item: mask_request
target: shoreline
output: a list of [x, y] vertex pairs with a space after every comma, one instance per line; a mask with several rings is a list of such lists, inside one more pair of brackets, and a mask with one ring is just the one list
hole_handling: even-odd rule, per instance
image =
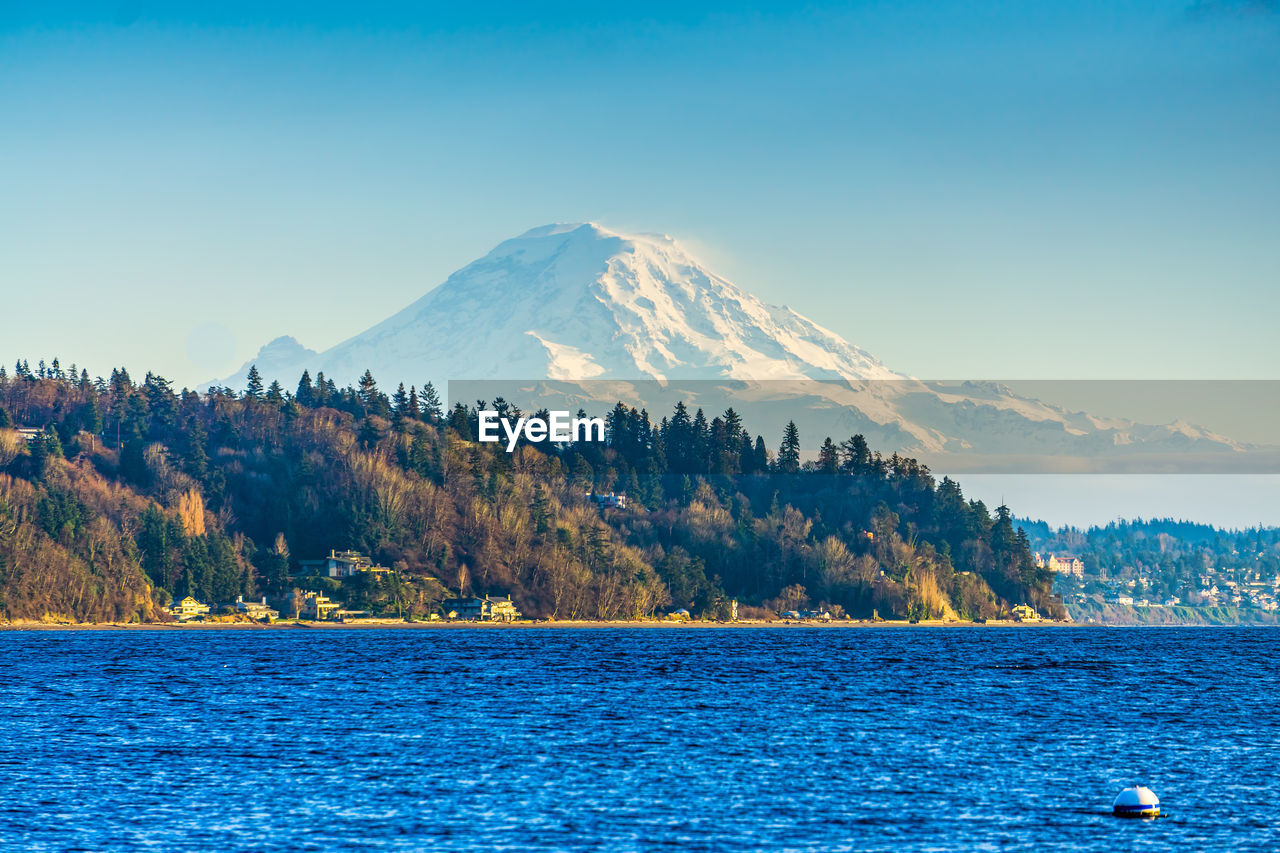
[[[937, 620], [914, 623], [892, 620], [872, 622], [855, 620], [826, 622], [764, 621], [714, 622], [708, 621], [617, 621], [573, 620], [505, 622], [408, 622], [397, 620], [375, 620], [344, 622], [304, 622], [290, 620], [271, 623], [235, 622], [139, 623], [71, 623], [24, 621], [0, 624], [0, 631], [123, 631], [128, 632], [205, 631], [257, 631], [478, 630], [644, 629], [649, 630], [725, 630], [800, 629], [836, 630], [900, 628], [949, 629], [1020, 628], [1089, 628], [1122, 627], [1102, 623], [989, 621], [982, 623]], [[1171, 625], [1150, 627], [1199, 627]]]

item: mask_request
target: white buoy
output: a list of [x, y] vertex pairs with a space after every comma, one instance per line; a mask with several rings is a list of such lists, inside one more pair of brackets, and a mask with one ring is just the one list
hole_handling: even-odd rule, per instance
[[1113, 805], [1113, 814], [1118, 817], [1135, 818], [1154, 818], [1159, 816], [1160, 812], [1159, 799], [1149, 788], [1142, 786], [1134, 786], [1123, 789], [1116, 798]]

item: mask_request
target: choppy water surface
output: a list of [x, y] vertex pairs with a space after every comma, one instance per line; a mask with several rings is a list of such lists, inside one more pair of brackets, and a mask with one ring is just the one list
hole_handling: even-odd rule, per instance
[[[612, 629], [359, 631], [7, 632], [0, 635], [0, 848], [53, 850], [210, 849], [223, 850], [454, 849], [643, 850], [918, 850], [1015, 849], [1280, 850], [1274, 810], [1279, 798], [1280, 717], [1274, 689], [1280, 629], [836, 629], [758, 628], [725, 630]], [[1157, 821], [1118, 821], [1108, 814], [1115, 792], [1134, 781], [1150, 784], [1171, 816]]]

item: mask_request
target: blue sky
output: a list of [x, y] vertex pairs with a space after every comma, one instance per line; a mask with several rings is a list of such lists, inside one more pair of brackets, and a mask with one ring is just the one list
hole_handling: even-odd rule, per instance
[[1274, 3], [954, 3], [736, 4], [492, 4], [431, 10], [410, 4], [224, 3], [182, 7], [125, 3], [0, 5], [0, 281], [4, 360], [60, 356], [102, 373], [119, 363], [193, 383], [224, 374], [279, 333], [323, 349], [391, 314], [503, 239], [546, 221], [596, 220], [616, 228], [672, 233], [744, 288], [813, 316], [898, 369], [922, 376], [1276, 378], [1280, 286], [1280, 16]]

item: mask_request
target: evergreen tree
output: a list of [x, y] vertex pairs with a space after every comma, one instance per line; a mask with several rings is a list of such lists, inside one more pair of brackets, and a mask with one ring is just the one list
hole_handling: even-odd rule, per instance
[[817, 467], [820, 472], [831, 475], [838, 473], [839, 469], [839, 459], [838, 448], [831, 438], [827, 437], [820, 449], [817, 462]]
[[422, 402], [424, 419], [430, 423], [435, 424], [440, 422], [442, 415], [442, 404], [433, 383], [429, 381], [423, 387]]
[[358, 436], [358, 440], [362, 446], [368, 449], [373, 448], [381, 439], [381, 432], [370, 418], [366, 417], [361, 421]]
[[551, 526], [550, 502], [547, 497], [545, 488], [540, 483], [535, 485], [531, 506], [531, 512], [535, 528], [535, 532], [539, 535], [544, 535], [550, 532]]
[[378, 391], [377, 384], [370, 370], [366, 369], [359, 382], [359, 388], [357, 394], [360, 404], [366, 417], [376, 406]]
[[84, 429], [94, 435], [99, 435], [104, 431], [105, 419], [99, 395], [93, 391], [86, 406], [82, 421]]
[[465, 405], [460, 402], [454, 405], [450, 412], [447, 427], [460, 438], [469, 441], [475, 440], [475, 435], [472, 429], [471, 420]]
[[[757, 466], [755, 449], [751, 440], [750, 434], [743, 430], [739, 438], [738, 455], [738, 460], [739, 471], [744, 474], [752, 474], [764, 469]], [[761, 451], [765, 450], [762, 444]]]
[[678, 401], [670, 421], [664, 421], [662, 436], [666, 454], [666, 469], [673, 473], [689, 473], [695, 470], [697, 466], [694, 456], [695, 440], [692, 421], [688, 413], [687, 407], [683, 401]]
[[321, 371], [316, 374], [316, 382], [314, 392], [312, 397], [314, 406], [326, 406], [330, 405], [330, 400], [333, 395], [333, 386], [331, 381], [326, 379], [323, 372]]
[[711, 427], [706, 418], [703, 410], [699, 407], [691, 424], [692, 432], [692, 447], [691, 452], [693, 464], [693, 472], [700, 473], [707, 473], [710, 469]]
[[865, 439], [861, 434], [856, 434], [840, 444], [841, 457], [841, 468], [844, 472], [860, 476], [872, 473], [872, 455]]
[[426, 432], [420, 430], [415, 434], [410, 446], [408, 461], [408, 468], [424, 479], [436, 479], [437, 473], [436, 457], [431, 443], [428, 439]]
[[244, 396], [248, 399], [257, 400], [261, 400], [263, 393], [263, 381], [255, 363], [250, 369], [247, 375], [247, 384]]
[[794, 421], [789, 421], [784, 431], [784, 435], [778, 452], [777, 463], [778, 470], [785, 473], [796, 473], [799, 469], [799, 459], [800, 441], [798, 429]]
[[309, 371], [304, 369], [295, 393], [295, 400], [302, 406], [307, 407], [311, 407], [315, 405], [315, 391]]
[[768, 470], [770, 463], [768, 452], [763, 437], [757, 434], [753, 454], [753, 469], [758, 472], [763, 472]]
[[191, 418], [185, 431], [186, 447], [182, 458], [184, 470], [191, 476], [201, 481], [206, 477], [208, 470], [208, 459], [206, 448], [207, 436], [199, 418]]
[[398, 387], [392, 398], [392, 408], [393, 412], [397, 417], [404, 418], [409, 417], [408, 407], [409, 399], [403, 381], [398, 386]]
[[51, 426], [45, 428], [45, 430], [41, 438], [37, 443], [43, 443], [47, 451], [47, 455], [51, 458], [64, 458], [64, 449], [60, 439], [55, 429]]

